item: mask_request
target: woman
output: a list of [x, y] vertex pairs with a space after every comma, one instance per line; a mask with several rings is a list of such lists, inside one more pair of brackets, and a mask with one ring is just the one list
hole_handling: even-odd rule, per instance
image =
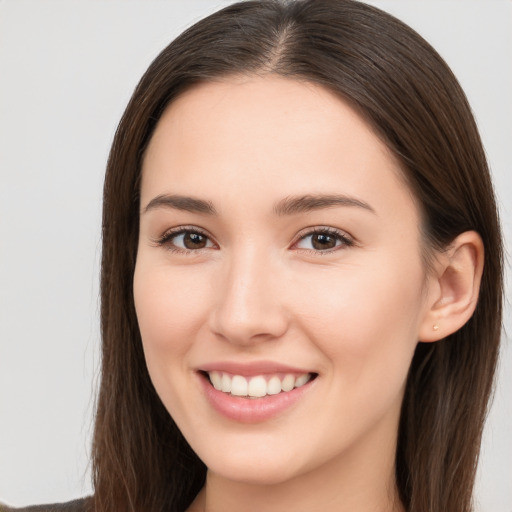
[[482, 146], [463, 92], [442, 59], [411, 29], [379, 10], [350, 0], [312, 0], [300, 2], [249, 2], [233, 5], [194, 25], [163, 51], [144, 75], [123, 116], [110, 154], [104, 194], [102, 285], [103, 367], [93, 446], [94, 499], [75, 505], [96, 510], [304, 510], [469, 511], [483, 423], [495, 368], [501, 324], [502, 252], [495, 202]]

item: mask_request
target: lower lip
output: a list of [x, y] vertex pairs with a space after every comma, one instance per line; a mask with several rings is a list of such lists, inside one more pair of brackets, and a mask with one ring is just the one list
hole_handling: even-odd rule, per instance
[[207, 376], [199, 374], [200, 380], [206, 397], [213, 408], [218, 412], [229, 419], [243, 423], [256, 423], [265, 421], [273, 418], [283, 413], [299, 401], [303, 396], [311, 387], [315, 379], [313, 379], [304, 385], [287, 392], [282, 392], [275, 395], [269, 395], [259, 398], [246, 398], [234, 396], [215, 389], [211, 384]]

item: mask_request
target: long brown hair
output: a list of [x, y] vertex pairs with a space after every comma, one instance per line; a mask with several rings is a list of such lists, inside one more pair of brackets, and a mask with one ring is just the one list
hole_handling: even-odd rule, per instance
[[101, 325], [103, 341], [102, 370], [93, 446], [94, 499], [96, 512], [184, 511], [205, 482], [206, 468], [190, 448], [156, 394], [146, 368], [134, 306], [132, 286], [138, 236], [139, 192], [142, 156], [162, 112], [180, 93], [196, 84], [231, 74], [272, 74], [321, 84], [355, 107], [399, 159], [406, 179], [421, 207], [425, 248], [444, 248], [462, 231], [477, 230], [485, 245], [485, 268], [476, 312], [463, 328], [439, 343], [418, 344], [409, 373], [400, 422], [396, 460], [396, 482], [405, 510], [417, 512], [469, 512], [472, 508], [472, 493], [483, 425], [493, 381], [501, 331], [502, 295], [502, 247], [496, 206], [484, 150], [467, 100], [452, 72], [433, 48], [408, 26], [376, 8], [352, 0], [267, 0], [236, 3], [198, 22], [165, 48], [150, 66], [134, 92], [118, 128], [110, 154], [104, 188]]

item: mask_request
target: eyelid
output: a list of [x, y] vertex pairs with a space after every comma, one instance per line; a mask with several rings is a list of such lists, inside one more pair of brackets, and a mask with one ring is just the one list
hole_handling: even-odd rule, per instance
[[[291, 249], [296, 248], [297, 250], [304, 251], [316, 254], [329, 254], [344, 248], [356, 245], [356, 240], [349, 234], [347, 232], [331, 226], [315, 226], [311, 227], [305, 228], [298, 233], [295, 240], [292, 244]], [[297, 248], [297, 244], [309, 236], [315, 235], [316, 234], [327, 234], [333, 236], [342, 241], [340, 245], [330, 249], [321, 250], [311, 249]]]
[[[328, 254], [344, 248], [356, 245], [356, 240], [347, 232], [331, 226], [323, 226], [321, 225], [308, 227], [303, 229], [296, 235], [295, 239], [291, 245], [291, 249], [314, 253], [315, 254]], [[187, 249], [176, 246], [170, 243], [173, 238], [185, 233], [196, 233], [205, 236], [214, 246], [218, 250], [219, 246], [212, 236], [205, 229], [192, 225], [184, 225], [171, 228], [167, 230], [159, 237], [152, 241], [157, 246], [168, 246], [167, 248], [174, 252], [189, 254], [201, 252], [206, 249], [210, 250], [213, 247], [207, 247], [196, 249]], [[296, 247], [298, 243], [306, 238], [317, 234], [327, 234], [335, 237], [343, 243], [333, 248], [323, 250], [299, 248]]]
[[171, 251], [185, 254], [198, 253], [206, 249], [210, 250], [213, 247], [208, 247], [197, 249], [187, 249], [176, 246], [170, 243], [173, 238], [185, 233], [196, 233], [205, 236], [217, 249], [218, 246], [213, 237], [205, 230], [197, 226], [191, 225], [183, 225], [171, 228], [167, 230], [159, 237], [153, 240], [153, 243], [157, 246], [167, 246], [167, 249]]

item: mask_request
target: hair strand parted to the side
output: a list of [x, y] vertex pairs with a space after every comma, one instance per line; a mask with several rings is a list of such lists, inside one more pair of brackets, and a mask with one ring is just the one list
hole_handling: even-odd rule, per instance
[[175, 40], [153, 62], [139, 84], [120, 122], [109, 157], [104, 192], [102, 273], [101, 288], [102, 373], [93, 444], [93, 468], [96, 512], [152, 512], [185, 510], [204, 483], [206, 469], [188, 445], [157, 396], [147, 372], [133, 301], [132, 282], [137, 248], [141, 162], [152, 132], [167, 104], [195, 84], [232, 75], [270, 73], [323, 85], [357, 110], [399, 159], [405, 178], [422, 210], [425, 250], [444, 248], [460, 233], [473, 229], [481, 235], [485, 248], [485, 264], [479, 301], [474, 315], [462, 329], [440, 342], [418, 345], [408, 377], [400, 424], [396, 462], [397, 486], [406, 510], [417, 512], [469, 512], [482, 431], [495, 371], [501, 327], [502, 289], [502, 248], [496, 205], [484, 151], [466, 97], [445, 62], [420, 36], [395, 18], [371, 6], [348, 0], [267, 1], [233, 4], [194, 25]]

